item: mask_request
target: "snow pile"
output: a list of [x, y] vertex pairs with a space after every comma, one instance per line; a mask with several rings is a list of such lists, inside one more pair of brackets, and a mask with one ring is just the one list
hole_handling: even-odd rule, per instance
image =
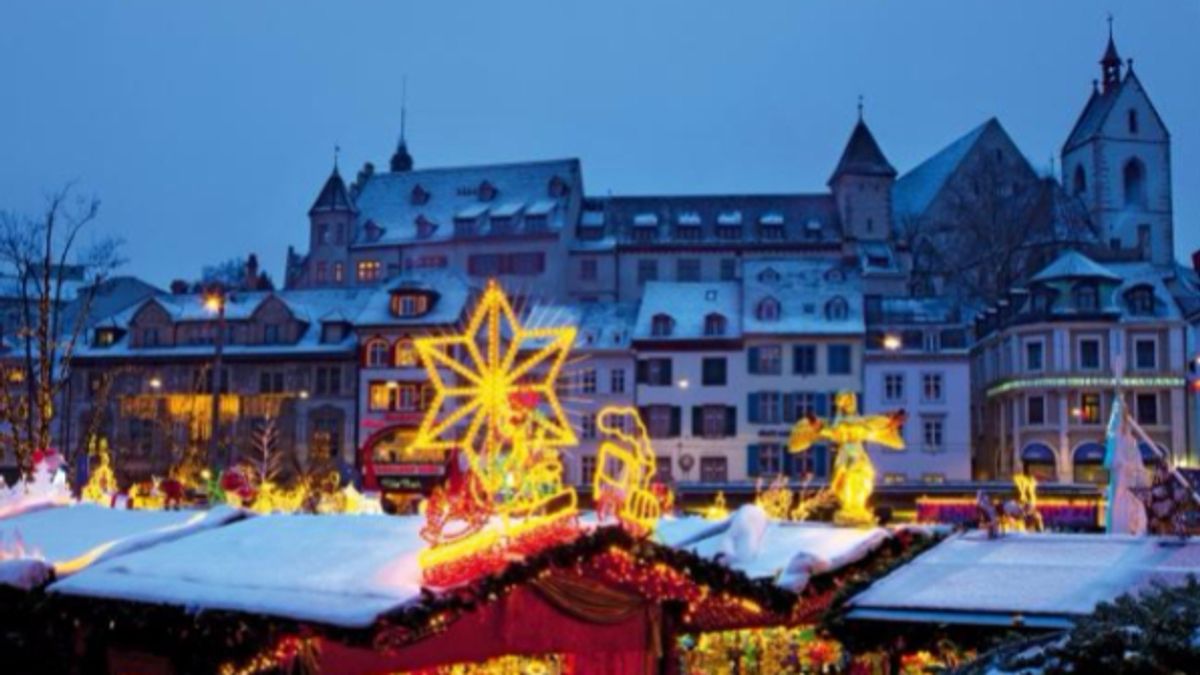
[[71, 502], [72, 497], [63, 472], [45, 462], [38, 462], [31, 480], [20, 480], [11, 487], [7, 486], [0, 479], [0, 519], [52, 506], [61, 506]]
[[348, 627], [367, 627], [381, 614], [419, 598], [421, 577], [416, 555], [425, 544], [418, 534], [423, 518], [358, 515], [271, 515], [249, 519], [98, 564], [50, 587], [50, 591], [67, 594], [262, 614]]
[[757, 505], [745, 505], [737, 510], [730, 519], [716, 523], [696, 518], [683, 519], [664, 528], [660, 524], [660, 537], [667, 545], [691, 551], [703, 557], [722, 562], [752, 578], [772, 578], [782, 587], [794, 590], [801, 590], [812, 576], [831, 572], [863, 559], [884, 542], [890, 535], [884, 528], [843, 528], [824, 523], [771, 521]]

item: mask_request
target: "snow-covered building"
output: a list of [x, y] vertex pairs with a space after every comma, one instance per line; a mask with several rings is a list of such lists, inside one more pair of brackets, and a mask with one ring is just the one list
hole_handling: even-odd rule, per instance
[[970, 373], [968, 327], [959, 306], [941, 298], [886, 297], [869, 299], [866, 306], [867, 336], [864, 361], [863, 409], [872, 415], [901, 408], [908, 414], [903, 433], [905, 449], [894, 449], [868, 444], [867, 448], [882, 482], [892, 484], [911, 482], [939, 483], [971, 480], [972, 474], [970, 407]]
[[[1188, 425], [1185, 405], [1187, 324], [1164, 282], [1165, 269], [1148, 262], [1101, 264], [1077, 252], [1068, 252], [1033, 277], [1028, 287], [1017, 290], [976, 317], [971, 376], [977, 475], [992, 479], [1024, 472], [1048, 481], [1103, 482], [1104, 432], [1116, 390], [1123, 388], [1127, 407], [1170, 462], [1186, 458]], [[1144, 458], [1155, 461], [1160, 452], [1143, 446]]]

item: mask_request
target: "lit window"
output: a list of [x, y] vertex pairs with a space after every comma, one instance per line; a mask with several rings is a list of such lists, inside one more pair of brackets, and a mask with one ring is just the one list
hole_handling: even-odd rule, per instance
[[1078, 412], [1078, 416], [1082, 424], [1099, 424], [1101, 420], [1101, 406], [1100, 393], [1082, 393], [1080, 396], [1080, 406]]
[[597, 389], [597, 372], [595, 368], [587, 368], [580, 371], [580, 387], [581, 393], [590, 394], [596, 393]]
[[356, 272], [356, 277], [358, 281], [363, 282], [373, 281], [378, 279], [381, 271], [381, 263], [377, 260], [362, 260], [357, 263]]
[[429, 309], [429, 296], [421, 293], [396, 293], [391, 296], [390, 304], [393, 315], [400, 317], [411, 317], [425, 314]]
[[366, 365], [369, 367], [386, 367], [389, 365], [388, 360], [388, 345], [386, 341], [382, 339], [377, 339], [367, 343], [366, 354]]
[[415, 348], [411, 339], [403, 338], [397, 341], [395, 349], [395, 358], [394, 362], [397, 367], [413, 367], [418, 365], [418, 357]]
[[342, 283], [344, 279], [344, 264], [340, 262], [335, 262], [333, 265], [333, 281], [336, 283]]

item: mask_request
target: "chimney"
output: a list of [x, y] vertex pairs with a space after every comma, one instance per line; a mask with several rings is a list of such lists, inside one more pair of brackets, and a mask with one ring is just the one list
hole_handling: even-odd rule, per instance
[[252, 253], [248, 256], [245, 268], [245, 277], [244, 286], [246, 290], [256, 290], [258, 287], [258, 263], [256, 254]]
[[170, 292], [174, 295], [183, 295], [189, 293], [190, 287], [187, 281], [180, 279], [174, 279], [170, 285]]

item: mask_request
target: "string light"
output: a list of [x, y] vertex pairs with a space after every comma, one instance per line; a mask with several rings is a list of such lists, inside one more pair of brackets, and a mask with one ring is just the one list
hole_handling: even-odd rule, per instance
[[[653, 530], [662, 512], [662, 497], [653, 493], [651, 484], [656, 468], [656, 456], [647, 431], [636, 408], [606, 405], [597, 415], [597, 429], [613, 438], [600, 444], [597, 456], [597, 467], [593, 480], [593, 494], [599, 503], [613, 509], [617, 518], [634, 532], [644, 534]], [[636, 432], [632, 435], [625, 433], [623, 424], [613, 420], [633, 419]]]

